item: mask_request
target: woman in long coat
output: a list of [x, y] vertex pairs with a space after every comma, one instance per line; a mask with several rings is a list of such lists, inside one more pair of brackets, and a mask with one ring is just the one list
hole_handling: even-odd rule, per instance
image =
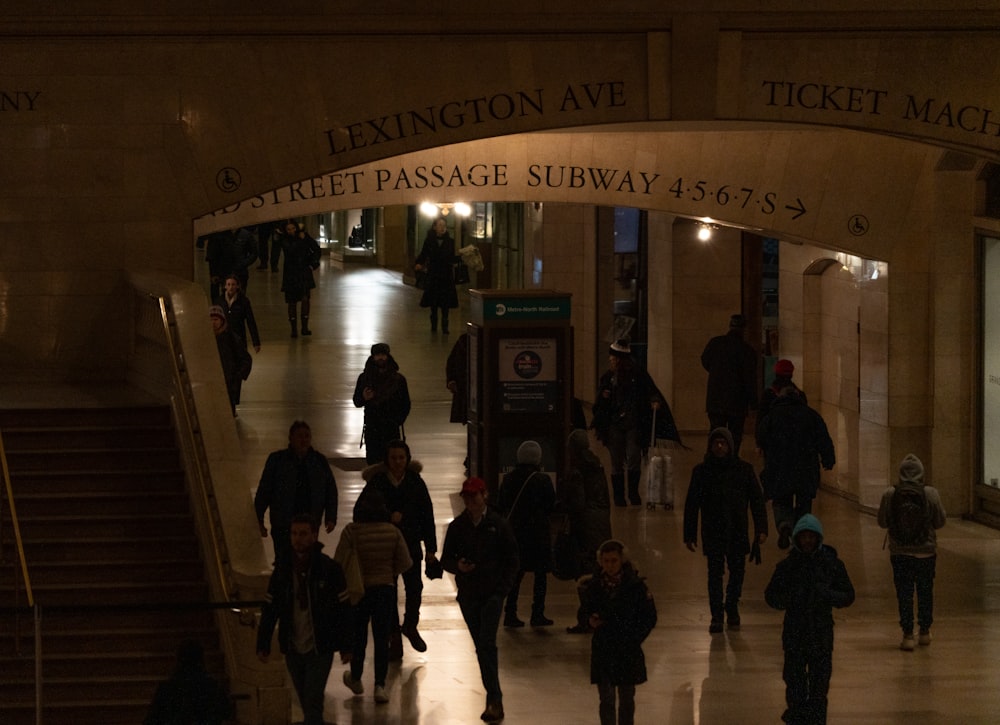
[[446, 335], [449, 331], [449, 309], [458, 307], [458, 302], [454, 274], [454, 265], [462, 259], [456, 254], [455, 241], [447, 232], [447, 222], [442, 216], [435, 221], [424, 242], [415, 264], [415, 271], [425, 273], [425, 284], [420, 306], [431, 310], [430, 314], [431, 332], [437, 331], [438, 312], [440, 308], [442, 331]]

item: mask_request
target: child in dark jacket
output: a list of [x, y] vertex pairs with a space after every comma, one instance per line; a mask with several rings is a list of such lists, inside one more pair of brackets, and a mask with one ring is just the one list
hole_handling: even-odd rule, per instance
[[[654, 600], [644, 581], [626, 557], [623, 544], [615, 539], [603, 542], [598, 551], [599, 570], [581, 588], [578, 618], [581, 625], [587, 624], [593, 631], [591, 659], [591, 682], [597, 685], [600, 699], [599, 712], [601, 725], [633, 725], [635, 709], [635, 686], [646, 681], [647, 673], [641, 644], [656, 624], [657, 616]], [[619, 702], [616, 721], [616, 693]]]
[[847, 607], [854, 602], [855, 592], [845, 566], [833, 548], [823, 543], [823, 531], [819, 520], [811, 514], [805, 514], [797, 522], [792, 533], [793, 546], [785, 560], [779, 562], [765, 591], [765, 601], [773, 608], [785, 611], [782, 635], [784, 658], [783, 678], [785, 682], [787, 708], [781, 717], [784, 722], [796, 725], [821, 725], [826, 723], [827, 697], [832, 670], [833, 626], [832, 607]]

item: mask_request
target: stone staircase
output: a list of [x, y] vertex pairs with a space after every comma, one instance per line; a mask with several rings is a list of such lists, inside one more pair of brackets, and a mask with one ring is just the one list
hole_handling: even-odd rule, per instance
[[[168, 407], [101, 408], [0, 410], [0, 424], [32, 587], [41, 615], [43, 718], [46, 725], [111, 725], [142, 722], [157, 684], [172, 671], [178, 642], [189, 637], [203, 642], [209, 671], [221, 678], [224, 668], [212, 611], [200, 606], [209, 600], [204, 567]], [[0, 724], [34, 723], [34, 648], [32, 614], [18, 616], [0, 614]], [[24, 595], [15, 603], [17, 553], [8, 504], [3, 500], [0, 527], [0, 607], [24, 606]]]

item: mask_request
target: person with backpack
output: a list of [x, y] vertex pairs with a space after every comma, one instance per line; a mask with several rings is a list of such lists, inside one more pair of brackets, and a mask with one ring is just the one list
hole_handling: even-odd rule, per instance
[[914, 454], [907, 454], [900, 463], [898, 481], [883, 493], [877, 517], [879, 526], [886, 529], [898, 605], [900, 626], [903, 634], [899, 649], [912, 652], [915, 648], [913, 596], [916, 591], [917, 604], [918, 644], [927, 647], [931, 642], [930, 628], [933, 621], [933, 585], [936, 567], [936, 530], [944, 526], [946, 515], [936, 488], [925, 484], [923, 463]]

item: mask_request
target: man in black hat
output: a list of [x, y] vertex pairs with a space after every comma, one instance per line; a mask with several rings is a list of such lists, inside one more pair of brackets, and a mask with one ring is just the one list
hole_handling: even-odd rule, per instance
[[708, 372], [706, 406], [711, 430], [722, 427], [729, 430], [733, 438], [733, 454], [738, 457], [748, 408], [756, 409], [758, 400], [757, 353], [744, 339], [745, 319], [742, 314], [733, 314], [730, 319], [728, 333], [710, 339], [701, 356], [702, 367]]
[[612, 466], [611, 482], [615, 506], [625, 506], [626, 482], [629, 502], [634, 505], [641, 505], [639, 490], [642, 452], [652, 444], [652, 415], [657, 411], [655, 436], [680, 441], [669, 406], [649, 374], [638, 366], [632, 356], [629, 340], [620, 338], [609, 347], [609, 369], [602, 375], [593, 409], [593, 420], [591, 426], [608, 449]]
[[362, 437], [366, 450], [366, 463], [372, 464], [384, 461], [387, 442], [398, 439], [405, 440], [402, 428], [411, 406], [406, 379], [399, 371], [398, 365], [391, 355], [389, 345], [385, 343], [376, 343], [371, 348], [371, 354], [357, 380], [353, 398], [355, 406], [364, 408], [364, 427]]

